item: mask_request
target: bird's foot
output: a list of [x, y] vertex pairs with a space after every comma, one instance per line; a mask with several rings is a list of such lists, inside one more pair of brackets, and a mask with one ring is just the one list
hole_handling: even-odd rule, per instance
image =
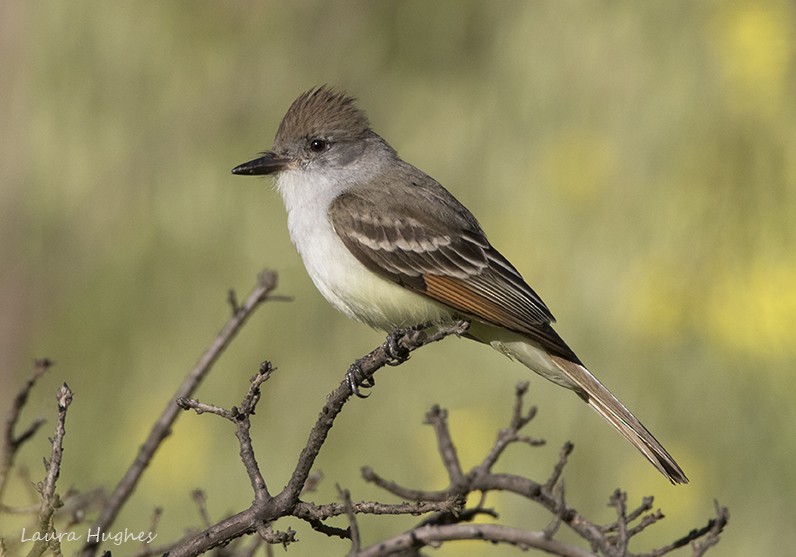
[[425, 330], [433, 324], [431, 322], [418, 324], [410, 327], [395, 329], [388, 334], [384, 345], [385, 351], [390, 360], [387, 364], [393, 366], [398, 366], [410, 358], [410, 351], [405, 347], [400, 344], [400, 340], [409, 332], [417, 332]]
[[[410, 355], [410, 350], [401, 344], [401, 340], [407, 333], [423, 331], [432, 325], [432, 323], [423, 323], [411, 327], [395, 329], [388, 334], [383, 345], [384, 352], [387, 357], [386, 365], [397, 366], [409, 359]], [[346, 376], [351, 392], [359, 398], [366, 398], [370, 395], [362, 392], [362, 389], [369, 389], [375, 387], [375, 381], [372, 375], [366, 374], [362, 368], [362, 361], [358, 360], [351, 365], [348, 370]]]
[[397, 329], [388, 333], [384, 345], [385, 353], [390, 359], [386, 362], [388, 365], [395, 366], [399, 365], [409, 359], [410, 355], [409, 350], [400, 344], [400, 341], [406, 333], [408, 329]]
[[362, 369], [360, 361], [358, 360], [351, 365], [348, 370], [346, 376], [351, 392], [359, 398], [367, 398], [370, 394], [362, 392], [361, 388], [368, 389], [375, 387], [375, 381], [372, 375], [366, 375]]

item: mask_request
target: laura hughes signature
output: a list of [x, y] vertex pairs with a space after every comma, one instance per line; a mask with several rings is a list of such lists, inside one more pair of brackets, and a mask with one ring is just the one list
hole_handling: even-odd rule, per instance
[[127, 527], [122, 531], [102, 531], [98, 528], [94, 530], [90, 528], [83, 534], [73, 531], [62, 532], [58, 533], [54, 532], [41, 532], [39, 531], [27, 532], [25, 528], [22, 529], [20, 542], [55, 541], [61, 542], [68, 541], [80, 541], [85, 537], [86, 543], [101, 543], [110, 542], [118, 546], [124, 543], [138, 542], [150, 544], [157, 536], [155, 533], [142, 531], [138, 532], [130, 531]]

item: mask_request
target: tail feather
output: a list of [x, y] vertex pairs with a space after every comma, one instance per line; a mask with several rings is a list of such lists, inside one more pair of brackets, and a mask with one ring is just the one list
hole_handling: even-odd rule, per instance
[[630, 411], [581, 364], [552, 354], [524, 335], [473, 321], [467, 335], [481, 342], [489, 344], [498, 351], [518, 361], [536, 373], [557, 384], [574, 391], [592, 408], [614, 427], [633, 445], [663, 474], [673, 483], [688, 483], [688, 479], [674, 459]]
[[555, 356], [551, 356], [552, 360], [564, 375], [568, 379], [573, 383], [575, 392], [579, 394], [592, 408], [612, 425], [632, 444], [664, 475], [674, 484], [683, 483], [688, 483], [688, 479], [683, 471], [674, 459], [637, 418], [602, 384], [583, 366]]

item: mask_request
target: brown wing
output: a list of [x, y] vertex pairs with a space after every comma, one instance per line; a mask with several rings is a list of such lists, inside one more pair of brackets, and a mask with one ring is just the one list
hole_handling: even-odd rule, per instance
[[404, 184], [385, 187], [378, 185], [355, 188], [337, 197], [329, 207], [329, 218], [336, 232], [351, 253], [371, 271], [446, 305], [467, 317], [525, 334], [550, 352], [579, 364], [577, 357], [552, 328], [553, 316], [545, 304], [507, 260], [491, 246], [476, 220], [451, 194], [435, 181], [421, 173]]

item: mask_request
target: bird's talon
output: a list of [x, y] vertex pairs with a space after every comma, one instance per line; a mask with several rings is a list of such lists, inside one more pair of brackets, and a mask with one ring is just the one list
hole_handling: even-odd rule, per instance
[[[352, 393], [362, 399], [369, 397], [369, 393], [363, 393], [360, 387], [368, 389], [375, 387], [375, 382], [372, 376], [365, 376], [363, 371], [360, 365], [355, 363], [349, 369], [347, 373], [347, 380]], [[362, 380], [358, 381], [358, 376], [363, 376]]]
[[361, 399], [365, 399], [369, 397], [371, 393], [364, 393], [357, 387], [355, 387], [355, 389], [354, 393], [357, 397]]
[[394, 366], [399, 365], [408, 359], [410, 354], [409, 350], [400, 344], [400, 340], [406, 333], [413, 329], [405, 329], [397, 329], [389, 333], [387, 336], [385, 344], [385, 351], [387, 355], [391, 360], [386, 363], [389, 365]]

